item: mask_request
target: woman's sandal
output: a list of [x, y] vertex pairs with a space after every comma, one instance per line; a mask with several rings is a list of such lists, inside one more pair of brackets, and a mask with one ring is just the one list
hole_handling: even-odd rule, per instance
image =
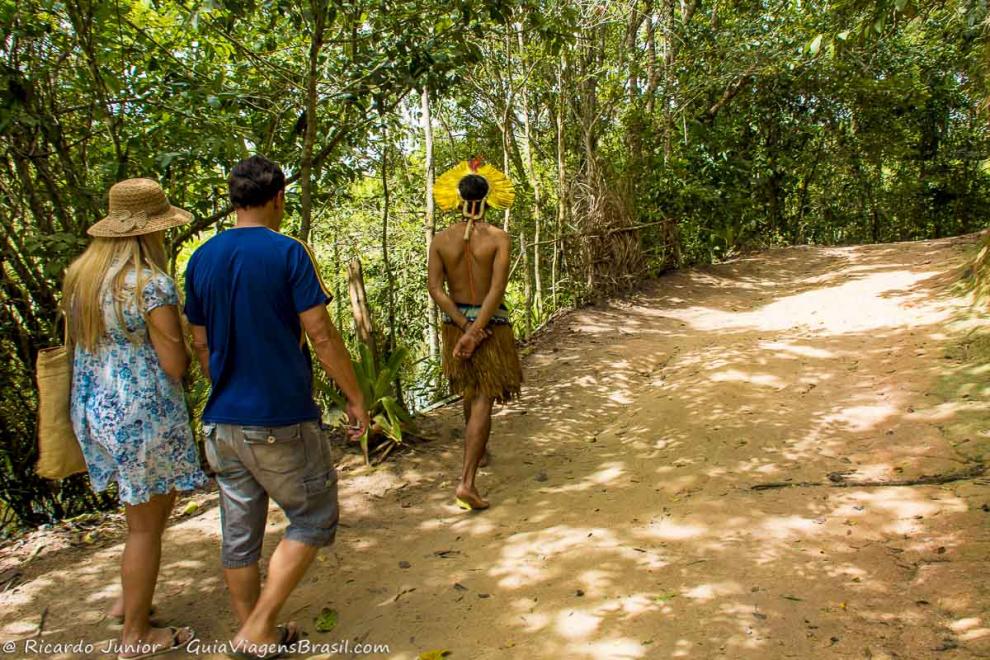
[[[276, 644], [277, 650], [265, 655], [258, 655], [245, 651], [236, 651], [231, 655], [239, 660], [275, 660], [284, 656], [292, 652], [291, 647], [299, 641], [300, 637], [300, 632], [298, 627], [290, 628], [288, 624], [276, 626], [280, 633], [280, 639]], [[258, 645], [261, 646], [271, 646], [269, 645]]]
[[[117, 655], [117, 660], [141, 660], [166, 654], [183, 648], [191, 642], [195, 637], [195, 632], [192, 628], [186, 627], [179, 628], [172, 626], [167, 627], [171, 633], [171, 645], [166, 647], [164, 646], [148, 653], [133, 656], [120, 654]], [[180, 634], [187, 631], [188, 635], [185, 640], [180, 640]]]

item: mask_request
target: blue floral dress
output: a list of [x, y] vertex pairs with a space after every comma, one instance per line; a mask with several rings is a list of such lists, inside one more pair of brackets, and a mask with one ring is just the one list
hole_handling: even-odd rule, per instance
[[[121, 326], [115, 311], [110, 286], [105, 287], [103, 305], [106, 334], [98, 350], [92, 353], [77, 345], [74, 352], [71, 415], [73, 426], [88, 467], [92, 487], [97, 491], [105, 491], [112, 480], [117, 482], [120, 501], [133, 505], [145, 503], [154, 495], [194, 489], [206, 483], [205, 475], [201, 471], [181, 385], [164, 372], [149, 337], [145, 320], [135, 304], [136, 277], [133, 270], [125, 277], [123, 315], [127, 328], [137, 339], [133, 340]], [[145, 311], [166, 305], [178, 305], [178, 297], [173, 280], [164, 274], [146, 271], [142, 294]]]

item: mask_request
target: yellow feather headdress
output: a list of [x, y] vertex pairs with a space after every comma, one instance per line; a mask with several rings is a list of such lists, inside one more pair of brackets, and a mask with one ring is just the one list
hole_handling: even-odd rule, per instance
[[485, 201], [490, 208], [503, 209], [511, 207], [515, 195], [512, 181], [504, 174], [493, 166], [484, 163], [477, 158], [470, 161], [463, 161], [437, 178], [434, 185], [434, 198], [438, 206], [444, 210], [452, 210], [463, 207], [466, 201], [461, 198], [458, 186], [461, 180], [466, 176], [473, 174], [481, 175], [487, 182], [489, 186], [489, 191]]

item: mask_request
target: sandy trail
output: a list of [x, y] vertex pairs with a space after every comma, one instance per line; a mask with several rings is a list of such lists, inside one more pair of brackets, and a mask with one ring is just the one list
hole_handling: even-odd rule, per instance
[[[373, 473], [354, 466], [342, 470], [343, 528], [286, 607], [320, 644], [346, 639], [389, 645], [388, 657], [410, 659], [430, 649], [447, 649], [456, 658], [961, 658], [990, 656], [990, 495], [985, 477], [936, 486], [850, 488], [804, 487], [753, 492], [753, 484], [784, 481], [827, 482], [829, 473], [845, 473], [847, 479], [901, 479], [965, 469], [987, 452], [985, 367], [974, 356], [980, 322], [965, 318], [966, 301], [953, 290], [954, 272], [976, 245], [974, 236], [932, 242], [848, 248], [791, 248], [661, 278], [630, 299], [569, 314], [538, 342], [528, 359], [524, 399], [498, 412], [493, 430], [495, 459], [480, 479], [495, 508], [482, 514], [462, 514], [452, 505], [461, 427], [456, 406], [435, 412], [422, 425], [435, 439]], [[109, 638], [101, 618], [114, 594], [120, 538], [100, 546], [39, 552], [15, 587], [0, 595], [0, 640], [33, 635], [45, 607], [44, 641]], [[168, 530], [158, 601], [161, 619], [195, 626], [203, 639], [225, 639], [234, 629], [218, 570], [218, 520], [214, 495], [207, 495], [200, 514], [179, 520]], [[339, 611], [339, 626], [330, 634], [315, 633], [312, 619], [326, 605]], [[285, 521], [274, 513], [266, 550], [270, 553]], [[33, 551], [29, 542], [15, 550], [24, 557]]]

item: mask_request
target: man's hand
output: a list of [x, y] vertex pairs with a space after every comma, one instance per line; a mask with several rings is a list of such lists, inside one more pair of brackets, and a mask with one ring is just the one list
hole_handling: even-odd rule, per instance
[[352, 442], [359, 440], [362, 435], [370, 428], [370, 418], [363, 401], [356, 402], [352, 401], [348, 401], [346, 408], [346, 412], [349, 424], [347, 428], [347, 435]]
[[454, 356], [460, 359], [469, 359], [476, 349], [483, 341], [491, 336], [491, 332], [487, 329], [483, 328], [479, 329], [472, 324], [468, 325], [467, 330], [455, 345], [453, 352]]

